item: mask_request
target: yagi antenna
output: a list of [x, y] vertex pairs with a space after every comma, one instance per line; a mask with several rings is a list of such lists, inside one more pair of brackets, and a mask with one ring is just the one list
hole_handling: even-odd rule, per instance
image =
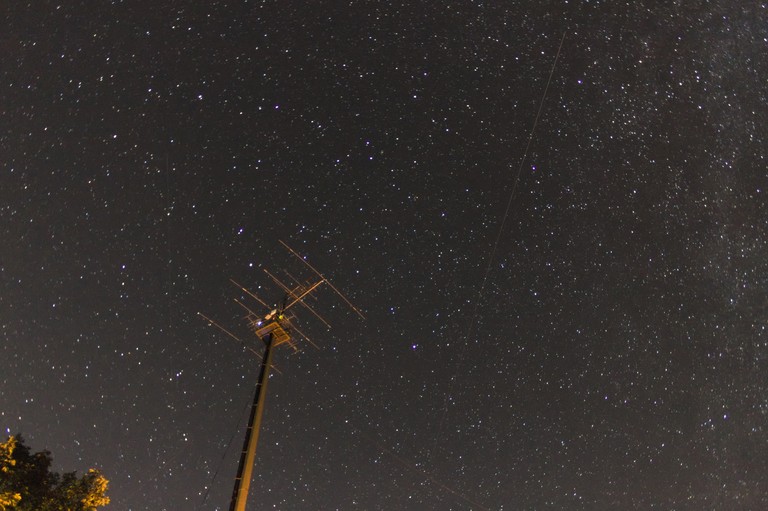
[[[322, 274], [295, 251], [284, 242], [279, 242], [312, 272], [309, 280], [303, 281], [286, 271], [291, 283], [287, 285], [269, 271], [264, 269], [268, 277], [279, 288], [283, 299], [271, 305], [253, 292], [231, 279], [232, 283], [241, 291], [253, 299], [265, 309], [266, 313], [259, 313], [241, 300], [234, 300], [245, 312], [245, 321], [250, 332], [265, 344], [264, 354], [261, 358], [261, 367], [235, 483], [231, 500], [230, 511], [245, 511], [246, 504], [253, 468], [269, 378], [269, 369], [275, 369], [272, 362], [275, 347], [286, 344], [296, 352], [300, 351], [293, 337], [294, 333], [317, 349], [316, 344], [296, 326], [298, 305], [308, 310], [329, 329], [331, 324], [304, 301], [309, 297], [316, 299], [315, 292], [326, 285], [338, 295], [356, 314], [365, 319], [361, 311]], [[202, 313], [197, 313], [206, 321], [237, 341], [245, 344], [239, 337]], [[256, 353], [253, 349], [246, 345], [247, 349]]]

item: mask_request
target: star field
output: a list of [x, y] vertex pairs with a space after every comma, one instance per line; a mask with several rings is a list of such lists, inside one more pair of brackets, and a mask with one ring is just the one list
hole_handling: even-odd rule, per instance
[[[283, 298], [263, 271], [297, 268], [277, 241], [284, 240], [323, 272], [368, 316], [361, 322], [332, 293], [322, 292], [315, 307], [334, 327], [328, 331], [310, 314], [300, 313], [300, 324], [321, 349], [278, 350], [270, 386], [250, 499], [252, 509], [435, 510], [763, 509], [768, 505], [768, 113], [768, 4], [754, 1], [638, 2], [174, 2], [117, 1], [15, 4], [3, 9], [0, 54], [0, 424], [4, 435], [21, 432], [33, 450], [50, 449], [58, 471], [101, 469], [110, 481], [111, 511], [227, 510], [260, 361], [247, 349], [197, 317], [200, 310], [260, 350], [244, 327], [231, 278], [271, 301]], [[527, 155], [522, 159], [563, 33], [563, 42]]]

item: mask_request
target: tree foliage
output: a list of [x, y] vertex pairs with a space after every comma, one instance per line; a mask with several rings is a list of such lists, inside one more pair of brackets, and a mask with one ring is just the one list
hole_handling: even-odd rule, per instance
[[97, 470], [92, 469], [86, 474], [78, 478], [75, 472], [65, 473], [61, 475], [50, 470], [52, 459], [49, 451], [42, 451], [33, 454], [25, 444], [21, 436], [11, 436], [4, 442], [0, 442], [0, 511], [94, 511], [110, 502], [106, 494], [108, 480]]

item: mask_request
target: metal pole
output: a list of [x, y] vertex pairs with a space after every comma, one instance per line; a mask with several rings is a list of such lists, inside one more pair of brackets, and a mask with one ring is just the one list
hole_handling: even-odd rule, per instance
[[266, 346], [261, 366], [259, 378], [253, 402], [245, 439], [231, 501], [230, 511], [245, 511], [249, 488], [251, 480], [262, 417], [272, 359], [272, 343], [273, 337], [271, 332], [266, 341]]

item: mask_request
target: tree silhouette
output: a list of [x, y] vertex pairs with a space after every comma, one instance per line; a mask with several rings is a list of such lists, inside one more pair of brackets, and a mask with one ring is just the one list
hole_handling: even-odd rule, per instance
[[107, 479], [97, 470], [91, 469], [79, 479], [73, 471], [60, 475], [50, 470], [52, 459], [49, 451], [43, 451], [32, 454], [29, 447], [25, 445], [22, 436], [9, 436], [6, 442], [0, 442], [0, 511], [93, 511], [109, 503], [110, 498], [105, 495], [108, 483]]

